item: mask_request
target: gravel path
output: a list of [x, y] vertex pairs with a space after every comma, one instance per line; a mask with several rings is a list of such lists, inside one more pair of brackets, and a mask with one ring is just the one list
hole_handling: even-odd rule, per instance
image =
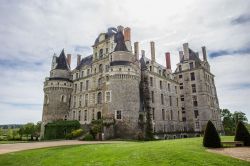
[[233, 148], [224, 148], [208, 149], [207, 151], [215, 153], [222, 154], [228, 156], [234, 157], [235, 158], [244, 160], [249, 161], [250, 161], [250, 147], [235, 147]]
[[4, 154], [7, 153], [20, 151], [25, 150], [41, 148], [50, 147], [60, 146], [67, 145], [75, 145], [92, 144], [103, 144], [118, 143], [122, 143], [122, 141], [87, 141], [69, 140], [62, 140], [60, 141], [52, 141], [27, 143], [23, 143], [7, 144], [0, 144], [0, 154]]

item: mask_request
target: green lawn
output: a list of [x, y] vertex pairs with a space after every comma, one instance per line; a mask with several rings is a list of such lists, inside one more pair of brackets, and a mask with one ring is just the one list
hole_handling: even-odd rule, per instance
[[[177, 166], [181, 165], [186, 166], [211, 165], [224, 166], [222, 165], [231, 166], [239, 166], [250, 165], [250, 163], [245, 161], [240, 160], [212, 153], [206, 152], [202, 145], [202, 138], [189, 138], [187, 139], [181, 139], [161, 141], [143, 142], [128, 142], [113, 144], [85, 145], [68, 146], [31, 150], [0, 155], [0, 165], [7, 166], [11, 165], [26, 166], [30, 165], [35, 166], [39, 165], [43, 166], [49, 165], [53, 166], [70, 165], [76, 166], [77, 165], [115, 165], [113, 166], [122, 165], [127, 166], [140, 165], [144, 166], [149, 165], [165, 165], [163, 166], [172, 165]], [[223, 140], [232, 140], [232, 137], [223, 137]]]

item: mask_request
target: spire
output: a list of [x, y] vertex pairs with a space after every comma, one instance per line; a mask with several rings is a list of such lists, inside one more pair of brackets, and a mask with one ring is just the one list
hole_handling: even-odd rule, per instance
[[63, 49], [60, 54], [58, 58], [57, 59], [57, 65], [55, 69], [69, 70], [69, 66], [68, 66], [64, 51], [64, 49]]

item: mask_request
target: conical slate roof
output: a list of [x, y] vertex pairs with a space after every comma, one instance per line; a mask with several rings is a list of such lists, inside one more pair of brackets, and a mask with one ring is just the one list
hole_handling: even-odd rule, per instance
[[64, 49], [63, 49], [60, 54], [58, 58], [57, 59], [57, 65], [55, 69], [68, 70], [69, 70], [69, 66], [68, 66], [64, 51]]

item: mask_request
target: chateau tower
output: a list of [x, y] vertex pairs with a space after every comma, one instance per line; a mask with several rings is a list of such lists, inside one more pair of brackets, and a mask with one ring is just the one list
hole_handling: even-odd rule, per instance
[[210, 71], [210, 66], [207, 60], [206, 48], [202, 46], [203, 62], [199, 57], [198, 52], [195, 52], [189, 48], [188, 43], [183, 43], [183, 51], [179, 51], [180, 61], [177, 65], [177, 68], [175, 72], [175, 77], [179, 84], [180, 97], [181, 101], [182, 117], [182, 121], [184, 125], [184, 131], [194, 132], [198, 133], [204, 131], [207, 121], [211, 120], [219, 131], [223, 131], [222, 122], [221, 124], [219, 105], [216, 89], [214, 81], [214, 75]]
[[52, 122], [56, 120], [66, 120], [68, 119], [68, 115], [70, 108], [70, 104], [72, 88], [72, 82], [70, 72], [70, 64], [67, 62], [70, 62], [70, 56], [66, 59], [64, 52], [64, 50], [63, 49], [59, 57], [53, 56], [52, 64], [51, 66], [50, 77], [45, 78], [44, 87], [44, 103], [43, 108], [42, 123], [43, 121], [42, 127], [42, 131], [43, 129], [44, 131], [44, 127], [47, 123]]

